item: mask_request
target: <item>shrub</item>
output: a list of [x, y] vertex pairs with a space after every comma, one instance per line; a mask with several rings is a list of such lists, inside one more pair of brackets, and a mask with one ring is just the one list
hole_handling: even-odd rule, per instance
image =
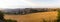
[[15, 20], [8, 19], [8, 20], [5, 21], [7, 22], [18, 22]]
[[58, 10], [58, 17], [57, 22], [60, 22], [60, 10]]

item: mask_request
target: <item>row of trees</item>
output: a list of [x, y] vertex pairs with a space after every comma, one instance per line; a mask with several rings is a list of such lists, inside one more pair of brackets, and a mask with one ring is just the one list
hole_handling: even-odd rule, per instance
[[27, 14], [31, 13], [42, 12], [46, 12], [50, 10], [46, 9], [31, 9], [28, 8], [21, 10], [19, 8], [18, 12], [11, 13], [13, 12], [9, 13], [9, 12], [6, 14]]

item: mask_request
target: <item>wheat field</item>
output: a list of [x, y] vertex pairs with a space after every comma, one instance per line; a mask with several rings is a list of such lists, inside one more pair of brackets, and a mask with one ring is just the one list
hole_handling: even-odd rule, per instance
[[58, 19], [57, 18], [58, 14], [57, 16], [58, 12], [56, 11], [52, 11], [50, 12], [42, 12], [34, 13], [23, 15], [5, 15], [4, 18], [7, 19], [17, 20], [17, 22], [43, 22], [43, 20], [47, 21], [48, 22], [55, 22], [53, 21]]

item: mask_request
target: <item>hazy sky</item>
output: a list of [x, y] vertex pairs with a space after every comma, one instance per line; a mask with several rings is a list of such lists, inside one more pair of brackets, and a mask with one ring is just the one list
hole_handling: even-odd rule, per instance
[[52, 7], [50, 8], [55, 7], [60, 7], [60, 0], [0, 0], [0, 8], [27, 8], [34, 7], [32, 8], [37, 7]]

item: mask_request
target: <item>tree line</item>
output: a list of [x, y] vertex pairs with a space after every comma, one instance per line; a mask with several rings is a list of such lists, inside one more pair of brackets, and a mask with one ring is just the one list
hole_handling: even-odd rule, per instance
[[26, 8], [22, 10], [19, 9], [18, 12], [14, 12], [14, 11], [10, 13], [11, 12], [5, 12], [8, 14], [27, 14], [31, 13], [42, 12], [46, 12], [50, 10], [46, 8], [38, 9], [36, 9]]

